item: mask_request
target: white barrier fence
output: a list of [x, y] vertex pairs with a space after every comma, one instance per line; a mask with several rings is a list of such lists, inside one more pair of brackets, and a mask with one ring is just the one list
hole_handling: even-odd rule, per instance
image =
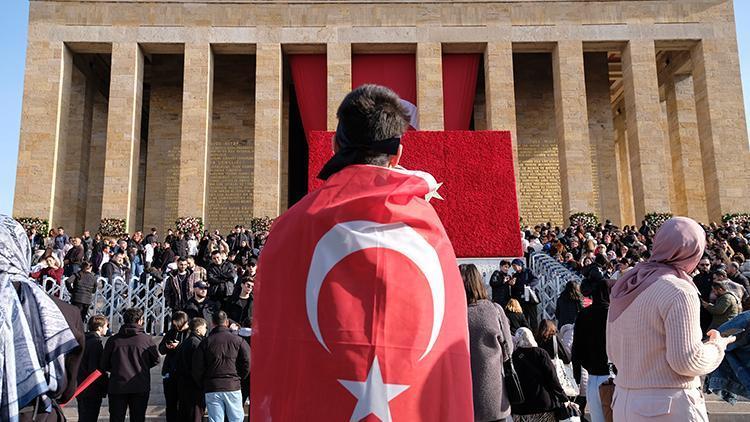
[[529, 260], [529, 267], [533, 274], [540, 280], [536, 290], [540, 301], [538, 313], [540, 319], [556, 320], [555, 313], [557, 299], [560, 295], [569, 281], [583, 282], [581, 276], [569, 270], [549, 255], [542, 253], [533, 253]]
[[[143, 279], [138, 277], [127, 279], [123, 277], [115, 277], [111, 279], [102, 276], [97, 279], [97, 288], [88, 315], [100, 314], [108, 317], [111, 333], [116, 333], [122, 324], [122, 313], [125, 309], [133, 307], [143, 310], [144, 314], [144, 330], [151, 335], [159, 335], [166, 331], [165, 324], [171, 313], [165, 302], [164, 291], [162, 283], [152, 283], [152, 277], [147, 276]], [[65, 277], [59, 285], [54, 279], [45, 278], [41, 284], [49, 294], [56, 296], [66, 302], [70, 302], [70, 292], [66, 289]]]

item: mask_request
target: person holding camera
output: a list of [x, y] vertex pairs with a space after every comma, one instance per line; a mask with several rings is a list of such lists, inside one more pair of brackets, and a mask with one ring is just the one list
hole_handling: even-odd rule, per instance
[[502, 307], [505, 307], [511, 298], [511, 289], [512, 285], [508, 283], [513, 279], [508, 273], [510, 268], [510, 262], [506, 260], [501, 260], [499, 264], [499, 270], [494, 271], [490, 279], [490, 285], [492, 293], [492, 301], [498, 304]]
[[513, 298], [519, 301], [532, 332], [536, 331], [538, 327], [538, 313], [537, 306], [539, 302], [534, 289], [539, 282], [537, 278], [530, 269], [526, 268], [523, 259], [516, 258], [511, 262], [511, 266], [514, 271], [513, 276], [508, 282], [511, 287], [511, 294]]
[[177, 364], [177, 347], [189, 336], [188, 325], [188, 317], [186, 313], [181, 311], [177, 311], [173, 313], [171, 320], [172, 325], [163, 338], [158, 347], [159, 353], [165, 356], [162, 368], [163, 383], [166, 406], [166, 418], [167, 422], [178, 421], [179, 392], [180, 388]]

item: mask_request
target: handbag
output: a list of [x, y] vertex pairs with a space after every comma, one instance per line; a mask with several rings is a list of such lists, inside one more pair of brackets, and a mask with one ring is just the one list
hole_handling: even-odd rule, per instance
[[[525, 399], [519, 377], [515, 369], [513, 362], [513, 357], [507, 344], [507, 339], [503, 336], [501, 344], [503, 355], [508, 357], [508, 359], [503, 361], [503, 381], [506, 393], [510, 404], [515, 405], [523, 403]], [[498, 319], [501, 327], [501, 332], [505, 332], [502, 327], [504, 323], [503, 318], [499, 317]], [[504, 312], [500, 307], [496, 305], [498, 312]]]
[[554, 414], [557, 421], [564, 422], [581, 422], [581, 415], [580, 408], [576, 404], [571, 402], [567, 402], [559, 406], [554, 410]]
[[532, 304], [536, 305], [540, 303], [540, 301], [534, 289], [529, 286], [524, 286], [524, 299], [526, 303]]
[[518, 374], [515, 370], [512, 357], [503, 363], [504, 371], [503, 379], [509, 402], [512, 405], [517, 405], [525, 402], [525, 398]]
[[564, 364], [562, 360], [558, 356], [558, 348], [556, 335], [552, 338], [554, 354], [552, 361], [557, 373], [558, 380], [566, 395], [570, 397], [574, 397], [578, 395], [579, 391], [579, 387], [575, 379], [572, 365], [568, 364]]

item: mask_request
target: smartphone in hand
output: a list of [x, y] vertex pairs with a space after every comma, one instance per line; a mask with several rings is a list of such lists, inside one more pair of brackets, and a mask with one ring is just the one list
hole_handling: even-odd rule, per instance
[[725, 337], [735, 336], [740, 334], [744, 332], [746, 330], [743, 328], [731, 328], [733, 329], [728, 329], [720, 332], [721, 336], [727, 338]]

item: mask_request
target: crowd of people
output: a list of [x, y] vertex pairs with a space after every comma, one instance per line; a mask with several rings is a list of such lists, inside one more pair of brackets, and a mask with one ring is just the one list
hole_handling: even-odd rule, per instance
[[[169, 230], [162, 241], [155, 227], [145, 236], [140, 232], [118, 238], [104, 238], [86, 231], [79, 237], [69, 237], [63, 227], [51, 230], [48, 237], [43, 238], [32, 228], [27, 231], [33, 266], [29, 273], [49, 291], [51, 283], [64, 284], [70, 294], [70, 303], [78, 308], [81, 319], [88, 327], [84, 357], [77, 376], [80, 383], [97, 369], [105, 374], [78, 396], [79, 421], [98, 421], [102, 399], [108, 396], [111, 421], [122, 421], [129, 410], [130, 420], [143, 420], [149, 400], [151, 384], [149, 370], [158, 364], [163, 355], [162, 371], [167, 421], [201, 420], [206, 410], [210, 420], [237, 421], [244, 419], [244, 406], [249, 396], [249, 338], [251, 333], [254, 282], [258, 258], [268, 232], [253, 233], [238, 224], [225, 238], [219, 231], [185, 233]], [[104, 315], [87, 316], [98, 285], [98, 277], [163, 285], [165, 302], [171, 312], [169, 326], [158, 345], [144, 330], [143, 310], [127, 308], [122, 315], [123, 325], [113, 334]]]
[[[660, 226], [617, 227], [610, 222], [588, 226], [580, 224], [563, 229], [547, 224], [523, 229], [523, 249], [528, 253], [548, 253], [584, 279], [567, 285], [557, 301], [556, 321], [538, 318], [538, 280], [522, 258], [501, 262], [486, 286], [475, 264], [459, 265], [467, 305], [452, 303], [449, 333], [460, 347], [445, 350], [432, 366], [429, 380], [439, 380], [427, 408], [408, 401], [400, 410], [415, 420], [465, 420], [531, 422], [572, 420], [588, 408], [592, 421], [706, 421], [707, 417], [700, 376], [723, 377], [717, 388], [729, 393], [746, 381], [747, 362], [737, 381], [738, 371], [723, 365], [738, 349], [728, 349], [741, 331], [726, 328], [747, 328], [748, 313], [738, 314], [749, 305], [747, 273], [750, 265], [750, 224], [701, 225], [681, 217], [669, 219]], [[0, 215], [0, 352], [0, 381], [0, 420], [60, 420], [60, 405], [75, 395], [71, 390], [101, 374], [78, 398], [81, 420], [97, 420], [103, 396], [108, 396], [111, 421], [143, 421], [150, 394], [150, 370], [161, 362], [168, 420], [200, 420], [206, 410], [211, 422], [244, 420], [243, 404], [249, 398], [250, 350], [254, 282], [258, 261], [267, 233], [252, 234], [239, 226], [224, 239], [219, 233], [168, 233], [162, 242], [156, 230], [116, 239], [92, 238], [88, 232], [72, 239], [59, 227], [45, 239], [33, 231], [25, 234], [18, 223]], [[426, 179], [401, 169], [389, 174], [378, 167], [397, 168], [403, 150], [399, 138], [406, 131], [407, 114], [395, 93], [384, 87], [364, 84], [347, 95], [337, 113], [339, 124], [334, 144], [335, 154], [319, 175], [337, 192], [332, 203], [322, 194], [294, 208], [304, 216], [289, 222], [289, 213], [275, 226], [297, 235], [315, 212], [343, 216], [346, 192], [361, 209], [384, 206], [394, 199], [390, 194], [372, 192], [366, 208], [357, 202], [371, 185], [398, 191], [398, 206], [377, 215], [408, 217], [434, 231], [440, 253], [434, 255], [443, 269], [451, 267], [454, 256], [435, 214], [425, 205]], [[316, 364], [306, 347], [312, 343], [292, 330], [263, 329], [255, 332], [255, 413], [255, 420], [287, 419], [290, 414], [308, 416], [310, 401], [299, 400], [301, 381], [301, 372]], [[162, 284], [172, 314], [170, 327], [158, 344], [144, 332], [143, 310], [126, 308], [121, 328], [105, 341], [109, 322], [99, 314], [88, 319], [88, 332], [84, 338], [82, 322], [97, 284], [95, 275]], [[374, 342], [357, 344], [375, 357], [366, 381], [329, 382], [330, 387], [342, 385], [358, 399], [352, 421], [373, 415], [390, 420], [389, 402], [405, 390], [421, 392], [401, 399], [424, 400], [431, 385], [384, 384]], [[304, 275], [276, 271], [298, 245], [275, 237], [266, 250], [270, 263], [262, 276], [287, 283], [308, 281]], [[35, 282], [60, 283], [63, 276], [71, 293], [71, 306], [44, 292]], [[277, 296], [259, 301], [255, 321], [263, 325], [278, 315]], [[336, 402], [324, 404], [310, 419], [321, 420]], [[381, 256], [369, 269], [383, 272], [390, 258]], [[354, 366], [353, 353], [344, 353], [341, 366]], [[344, 228], [348, 236], [366, 238], [352, 227]], [[294, 359], [269, 359], [292, 350]], [[457, 284], [451, 284], [452, 299], [461, 294]], [[738, 341], [749, 357], [747, 336]], [[458, 417], [444, 416], [459, 406]], [[269, 283], [273, 287], [286, 289], [289, 284]], [[382, 236], [384, 223], [372, 230]], [[349, 183], [356, 176], [367, 182]]]
[[[666, 233], [656, 236], [658, 229], [643, 222], [639, 229], [633, 226], [617, 227], [608, 221], [603, 224], [562, 228], [547, 223], [523, 229], [523, 245], [527, 257], [536, 253], [549, 254], [570, 270], [582, 275], [582, 283], [568, 282], [556, 302], [555, 321], [537, 320], [536, 308], [539, 302], [534, 292], [539, 282], [520, 259], [501, 262], [490, 278], [488, 286], [484, 285], [478, 270], [471, 263], [461, 266], [467, 297], [477, 420], [500, 420], [511, 415], [515, 421], [553, 421], [574, 401], [581, 414], [587, 409], [593, 422], [612, 421], [614, 410], [609, 402], [603, 403], [599, 386], [619, 377], [622, 387], [647, 388], [654, 380], [635, 379], [632, 366], [661, 363], [671, 369], [661, 370], [659, 382], [676, 388], [690, 386], [688, 393], [692, 402], [703, 404], [702, 394], [694, 388], [702, 384], [694, 377], [714, 372], [722, 359], [727, 340], [719, 340], [717, 332], [749, 307], [750, 246], [750, 223], [726, 223], [722, 225], [672, 227], [673, 239], [668, 239]], [[661, 356], [653, 351], [648, 363], [638, 362], [633, 353], [623, 354], [622, 348], [606, 344], [624, 330], [613, 330], [610, 302], [619, 294], [612, 290], [619, 278], [630, 277], [617, 287], [636, 284], [666, 272], [692, 282], [692, 290], [681, 282], [674, 285], [701, 306], [692, 316], [689, 306], [671, 296], [667, 301], [654, 289], [646, 295], [652, 303], [639, 305], [642, 309], [636, 321], [629, 321], [631, 334], [636, 325], [644, 330], [632, 347], [641, 348], [650, 331], [641, 324], [650, 318], [661, 318], [660, 310], [674, 301], [684, 305], [678, 320], [666, 322], [680, 325], [668, 340], [674, 342], [675, 356]], [[508, 403], [504, 384], [496, 379], [507, 361], [513, 361], [525, 398], [521, 403]], [[557, 366], [569, 366], [580, 389], [573, 395], [563, 390], [571, 381]], [[700, 340], [719, 345], [720, 353], [695, 351]], [[489, 353], [487, 335], [497, 338], [496, 349]], [[669, 283], [660, 282], [662, 289], [669, 288]], [[704, 247], [689, 247], [703, 241]], [[625, 369], [612, 364], [618, 360]], [[687, 360], [673, 364], [679, 357]]]

